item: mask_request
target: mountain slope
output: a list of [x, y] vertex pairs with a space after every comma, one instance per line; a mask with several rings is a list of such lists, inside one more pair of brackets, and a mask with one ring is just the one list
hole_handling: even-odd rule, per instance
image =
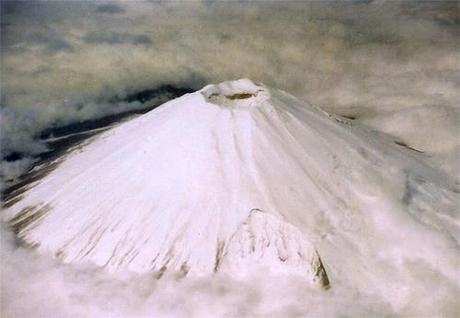
[[153, 271], [160, 277], [166, 271], [179, 272], [183, 275], [225, 272], [240, 275], [264, 269], [276, 272], [298, 273], [323, 287], [352, 286], [391, 303], [395, 310], [407, 307], [410, 294], [426, 297], [435, 286], [438, 290], [432, 301], [449, 298], [451, 308], [457, 309], [453, 295], [458, 294], [459, 232], [458, 186], [447, 176], [425, 164], [424, 155], [397, 145], [391, 139], [345, 119], [328, 114], [287, 94], [247, 80], [240, 80], [207, 86], [196, 93], [186, 95], [103, 133], [70, 152], [50, 172], [23, 192], [10, 199], [3, 214], [22, 240], [43, 250], [49, 250], [65, 262], [92, 262], [112, 270], [127, 269], [140, 272]]

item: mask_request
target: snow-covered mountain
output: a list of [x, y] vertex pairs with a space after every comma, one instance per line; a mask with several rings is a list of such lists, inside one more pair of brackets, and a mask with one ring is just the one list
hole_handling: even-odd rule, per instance
[[453, 179], [425, 163], [425, 155], [351, 120], [329, 114], [286, 93], [248, 80], [238, 80], [205, 87], [199, 91], [173, 100], [146, 114], [123, 123], [88, 140], [56, 161], [41, 167], [41, 178], [9, 196], [3, 216], [23, 241], [44, 251], [50, 251], [64, 262], [91, 262], [114, 271], [125, 269], [140, 272], [154, 272], [159, 278], [166, 272], [176, 272], [180, 275], [204, 275], [223, 272], [238, 276], [260, 271], [301, 274], [306, 281], [322, 287], [351, 286], [390, 303], [396, 311], [405, 307], [414, 296], [424, 297], [436, 288], [432, 303], [450, 297], [451, 308], [457, 309], [455, 293], [459, 293], [459, 258], [460, 224], [458, 200], [459, 187]]

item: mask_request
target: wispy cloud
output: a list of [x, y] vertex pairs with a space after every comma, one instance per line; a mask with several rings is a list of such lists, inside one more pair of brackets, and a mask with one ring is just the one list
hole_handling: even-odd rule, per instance
[[125, 12], [125, 10], [120, 6], [116, 4], [112, 3], [106, 3], [108, 4], [103, 4], [98, 6], [97, 8], [97, 12], [101, 13], [110, 14], [121, 14]]
[[54, 34], [46, 34], [37, 32], [30, 35], [29, 40], [30, 43], [35, 43], [41, 45], [49, 51], [52, 52], [62, 51], [71, 52], [73, 51], [72, 47], [69, 42], [64, 39], [64, 38]]
[[86, 43], [95, 44], [121, 44], [144, 45], [149, 45], [153, 43], [150, 37], [144, 34], [121, 33], [111, 32], [107, 33], [98, 31], [96, 32], [91, 32], [86, 34], [83, 39]]

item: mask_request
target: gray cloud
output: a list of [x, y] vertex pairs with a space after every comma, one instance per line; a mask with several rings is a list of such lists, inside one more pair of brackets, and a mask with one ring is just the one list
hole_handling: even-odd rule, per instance
[[113, 32], [109, 32], [109, 33], [97, 31], [98, 32], [91, 32], [86, 34], [83, 39], [86, 43], [95, 44], [121, 44], [144, 45], [149, 45], [153, 43], [150, 37], [144, 34], [119, 33]]
[[98, 6], [97, 8], [97, 12], [101, 13], [112, 14], [120, 14], [125, 12], [125, 10], [121, 7], [113, 3], [109, 3], [107, 4], [103, 4]]
[[73, 49], [69, 42], [63, 38], [57, 35], [53, 34], [50, 35], [37, 32], [30, 35], [29, 40], [32, 43], [43, 45], [49, 52], [64, 51], [70, 52], [74, 50]]

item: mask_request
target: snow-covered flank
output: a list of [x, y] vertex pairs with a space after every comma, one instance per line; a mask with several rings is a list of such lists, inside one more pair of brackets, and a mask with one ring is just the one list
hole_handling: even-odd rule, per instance
[[[442, 302], [450, 310], [458, 311], [459, 275], [459, 235], [458, 185], [449, 177], [424, 163], [424, 154], [401, 146], [388, 138], [346, 119], [328, 114], [285, 93], [247, 80], [239, 80], [204, 87], [201, 91], [181, 97], [99, 135], [90, 143], [71, 153], [50, 173], [17, 198], [13, 198], [4, 215], [22, 240], [43, 250], [49, 250], [65, 262], [89, 261], [112, 270], [127, 269], [139, 272], [154, 271], [159, 277], [166, 271], [176, 271], [184, 275], [213, 273], [223, 271], [242, 276], [258, 270], [298, 273], [324, 287], [352, 287], [390, 304], [397, 312], [414, 305], [409, 300], [429, 296], [436, 285], [436, 295], [431, 295], [430, 302]], [[420, 310], [425, 308], [423, 303], [418, 303]]]

